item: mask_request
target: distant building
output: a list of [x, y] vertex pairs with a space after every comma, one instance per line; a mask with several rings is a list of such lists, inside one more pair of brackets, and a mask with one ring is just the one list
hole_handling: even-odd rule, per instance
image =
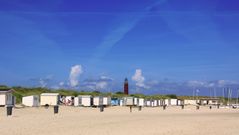
[[124, 85], [124, 94], [128, 95], [129, 93], [129, 89], [128, 86], [129, 88], [128, 84], [128, 80], [129, 79], [125, 78]]

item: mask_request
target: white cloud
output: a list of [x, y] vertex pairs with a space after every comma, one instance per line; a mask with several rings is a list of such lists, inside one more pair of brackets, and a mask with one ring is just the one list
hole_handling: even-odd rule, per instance
[[83, 70], [81, 65], [76, 65], [72, 67], [71, 66], [71, 70], [69, 78], [70, 84], [71, 87], [75, 87], [79, 85], [79, 79], [78, 81], [79, 76], [83, 73]]
[[53, 89], [57, 90], [61, 88], [60, 87], [56, 85], [52, 86], [49, 88]]
[[52, 80], [54, 76], [51, 74], [52, 75], [48, 75], [43, 79], [48, 80]]
[[41, 86], [39, 87], [43, 87], [43, 88], [48, 86], [51, 82], [53, 79], [53, 75], [47, 75], [46, 77], [36, 78], [31, 78], [30, 80], [39, 83], [37, 84]]
[[88, 86], [84, 86], [90, 90], [95, 90], [95, 86], [91, 85], [86, 85]]
[[187, 82], [188, 86], [193, 87], [204, 87], [208, 88], [212, 87], [216, 87], [216, 83], [214, 82], [207, 81], [203, 81], [191, 80], [193, 81], [189, 81]]
[[103, 89], [107, 88], [108, 84], [106, 81], [99, 81], [101, 82], [97, 82], [96, 85], [96, 89]]
[[150, 85], [155, 86], [153, 85], [158, 85], [159, 83], [159, 81], [157, 80], [150, 80], [152, 81], [148, 81], [147, 84]]
[[117, 21], [119, 24], [112, 28], [108, 35], [106, 35], [103, 41], [99, 46], [97, 49], [97, 51], [94, 55], [92, 61], [96, 60], [94, 59], [99, 59], [103, 57], [107, 52], [111, 50], [111, 48], [124, 38], [127, 33], [131, 31], [140, 20], [144, 18], [144, 16], [151, 12], [151, 9], [158, 5], [159, 5], [166, 1], [158, 1], [160, 2], [155, 2], [148, 6], [143, 9], [142, 12], [141, 12], [136, 15], [128, 15], [124, 14], [123, 16], [119, 16], [118, 21]]
[[224, 80], [218, 80], [218, 83], [219, 87], [223, 87], [226, 83], [226, 81]]
[[107, 76], [100, 76], [100, 80], [111, 81], [113, 81], [113, 79]]
[[61, 86], [61, 87], [65, 85], [65, 82], [61, 82], [60, 81], [59, 86]]
[[81, 86], [84, 88], [92, 90], [103, 90], [110, 89], [112, 84], [113, 78], [106, 76], [101, 76], [97, 79], [88, 79], [84, 80]]
[[39, 82], [41, 86], [42, 88], [43, 86], [43, 88], [47, 86], [47, 81], [44, 79], [40, 78]]
[[188, 81], [187, 84], [189, 87], [201, 87], [210, 88], [215, 87], [213, 88], [218, 87], [223, 87], [227, 86], [238, 85], [239, 83], [239, 82], [235, 81], [228, 80], [224, 80], [208, 81], [200, 81], [194, 80], [192, 81]]
[[136, 86], [138, 87], [145, 88], [149, 88], [149, 87], [145, 85], [144, 80], [145, 82], [145, 78], [142, 74], [142, 70], [140, 69], [136, 69], [135, 73], [132, 77], [132, 80], [136, 82]]
[[189, 86], [196, 87], [203, 86], [205, 84], [203, 82], [194, 80], [193, 81], [189, 81], [187, 82]]
[[218, 83], [218, 87], [224, 87], [228, 85], [239, 85], [239, 82], [238, 81], [226, 80], [218, 80], [217, 83]]
[[208, 86], [209, 87], [215, 87], [216, 85], [216, 84], [212, 82], [213, 83], [209, 83]]

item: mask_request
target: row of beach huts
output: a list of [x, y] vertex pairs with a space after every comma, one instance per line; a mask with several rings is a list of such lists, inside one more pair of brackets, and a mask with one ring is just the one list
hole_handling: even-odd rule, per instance
[[[36, 95], [26, 96], [22, 98], [22, 105], [31, 107], [44, 106], [52, 106], [59, 105], [74, 106], [93, 107], [106, 106], [104, 107], [111, 106], [133, 106], [150, 107], [154, 107], [166, 105], [167, 106], [171, 106], [192, 105], [216, 105], [220, 104], [219, 99], [208, 99], [192, 100], [170, 99], [162, 99], [158, 100], [154, 99], [147, 99], [141, 98], [131, 97], [113, 98], [109, 96], [96, 96], [94, 97], [90, 95], [80, 95], [76, 97], [70, 96], [63, 96], [58, 93], [43, 93], [40, 95]], [[13, 90], [4, 90], [6, 91], [1, 90], [0, 93], [0, 106], [14, 105], [16, 103], [16, 99], [13, 95]]]
[[[109, 96], [96, 96], [94, 97], [90, 95], [80, 95], [76, 97], [72, 96], [63, 96], [58, 93], [43, 93], [39, 96], [40, 95], [34, 95], [22, 97], [22, 105], [30, 107], [47, 106], [63, 105], [70, 106], [75, 106], [75, 107], [79, 106], [86, 107], [113, 106], [133, 106], [150, 107], [165, 106], [163, 105], [170, 106], [192, 105], [204, 104], [205, 105], [214, 105], [219, 104], [219, 100], [213, 99], [215, 100], [204, 99], [206, 100], [200, 99], [202, 100], [192, 100], [170, 99], [162, 99], [158, 100], [154, 99], [148, 99], [132, 97], [129, 96], [120, 98], [112, 98]], [[12, 94], [12, 90], [7, 90], [9, 91], [0, 91], [0, 106], [13, 105], [15, 104], [15, 98]]]
[[[143, 98], [129, 97], [116, 98], [112, 98], [109, 96], [96, 96], [94, 97], [90, 95], [80, 95], [76, 97], [72, 96], [60, 96], [59, 93], [41, 93], [40, 97], [36, 95], [28, 96], [22, 98], [22, 104], [26, 106], [43, 106], [47, 105], [51, 106], [60, 105], [74, 106], [91, 107], [98, 107], [102, 105], [106, 107], [109, 106], [131, 106], [154, 107], [166, 105], [168, 106], [172, 105], [175, 106], [182, 105], [184, 104], [182, 100], [176, 99], [170, 99], [152, 100], [154, 99], [147, 100]], [[188, 102], [189, 104], [193, 104], [193, 102]], [[196, 100], [195, 103], [196, 105]]]

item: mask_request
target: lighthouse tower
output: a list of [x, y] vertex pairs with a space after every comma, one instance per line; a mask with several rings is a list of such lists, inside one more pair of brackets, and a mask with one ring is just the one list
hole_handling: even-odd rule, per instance
[[124, 85], [124, 94], [128, 95], [129, 90], [128, 92], [129, 89], [128, 86], [128, 80], [129, 79], [125, 78]]

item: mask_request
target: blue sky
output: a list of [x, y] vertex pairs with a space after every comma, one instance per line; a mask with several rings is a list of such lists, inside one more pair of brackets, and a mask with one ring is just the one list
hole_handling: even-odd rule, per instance
[[[239, 41], [238, 37], [239, 25], [239, 9], [237, 0], [202, 0], [198, 1], [186, 0], [113, 0], [90, 0], [86, 1], [80, 0], [74, 0], [70, 1], [62, 0], [48, 0], [34, 1], [28, 0], [24, 1], [18, 0], [0, 0], [0, 44], [1, 48], [0, 59], [0, 76], [1, 74], [0, 84], [30, 86], [41, 86], [53, 88], [69, 87], [81, 90], [90, 88], [91, 90], [98, 89], [109, 91], [121, 90], [123, 81], [125, 77], [129, 77], [131, 90], [146, 93], [164, 93], [191, 94], [192, 89], [199, 88], [204, 90], [201, 94], [208, 94], [207, 89], [227, 87], [231, 85], [234, 89], [239, 87], [239, 70], [238, 65], [239, 51]], [[72, 85], [72, 81], [76, 81], [76, 85]]]

